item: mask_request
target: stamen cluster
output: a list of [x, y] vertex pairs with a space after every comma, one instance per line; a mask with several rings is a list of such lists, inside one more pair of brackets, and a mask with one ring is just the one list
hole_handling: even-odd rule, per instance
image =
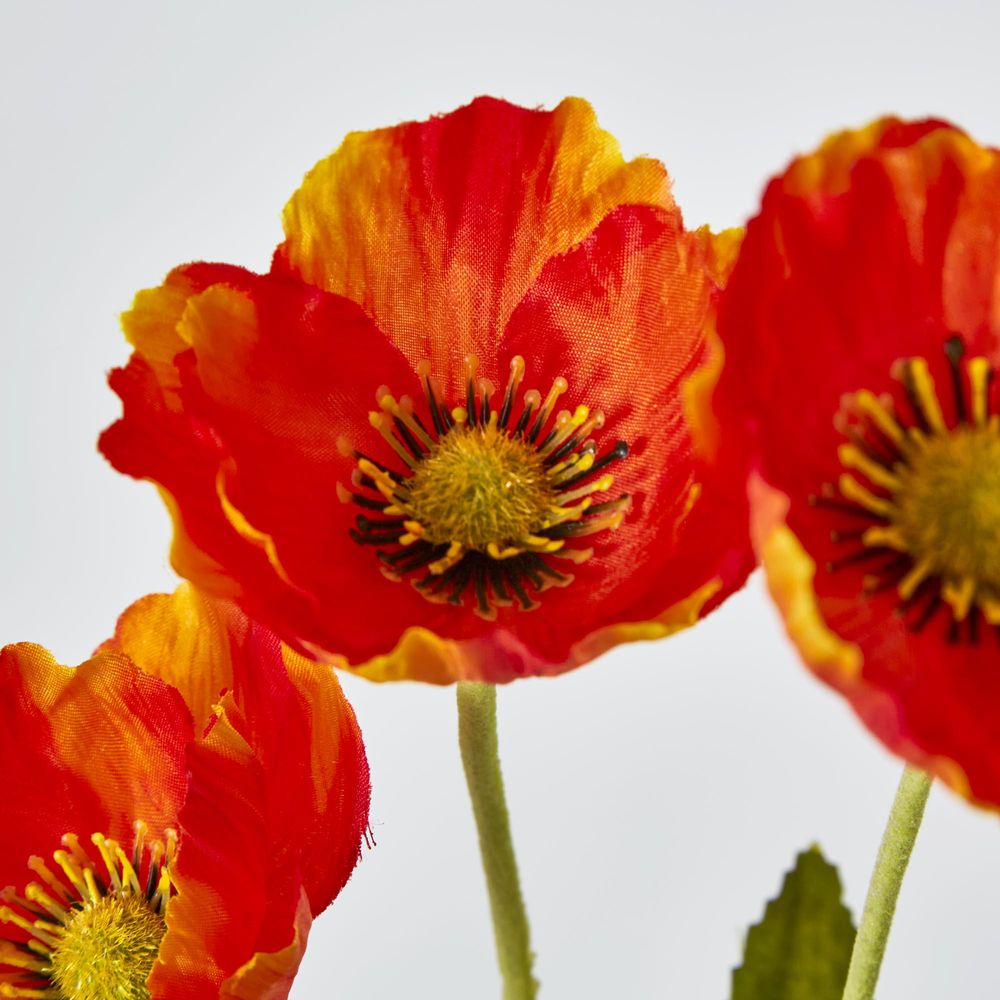
[[149, 1000], [146, 982], [156, 960], [160, 941], [166, 930], [164, 916], [172, 891], [169, 868], [176, 852], [177, 834], [168, 830], [166, 843], [147, 839], [147, 826], [137, 821], [131, 857], [116, 842], [96, 832], [90, 839], [101, 861], [88, 854], [74, 833], [62, 836], [63, 848], [52, 855], [57, 871], [36, 855], [27, 864], [40, 880], [29, 883], [21, 896], [9, 888], [0, 893], [0, 924], [10, 927], [10, 937], [0, 936], [0, 964], [19, 969], [20, 973], [0, 975], [0, 996], [60, 1000], [105, 1000], [111, 996], [125, 1000]]
[[467, 588], [475, 593], [475, 613], [491, 621], [501, 606], [537, 607], [528, 591], [568, 585], [574, 578], [549, 564], [552, 557], [583, 563], [594, 549], [566, 546], [570, 540], [619, 527], [630, 502], [627, 496], [595, 504], [592, 495], [611, 489], [613, 478], [605, 469], [628, 454], [627, 444], [621, 440], [601, 456], [591, 433], [604, 425], [604, 414], [582, 405], [553, 415], [558, 398], [568, 390], [566, 379], [557, 377], [544, 400], [536, 389], [525, 391], [520, 413], [514, 418], [515, 400], [526, 369], [523, 357], [512, 358], [509, 379], [499, 410], [490, 406], [495, 389], [488, 379], [477, 379], [478, 359], [467, 357], [465, 405], [447, 409], [426, 361], [418, 369], [426, 399], [427, 420], [420, 418], [410, 397], [395, 398], [386, 386], [376, 392], [380, 409], [369, 417], [405, 468], [400, 472], [342, 443], [342, 451], [356, 460], [352, 490], [339, 486], [340, 498], [380, 515], [359, 514], [351, 536], [361, 545], [375, 545], [386, 576], [397, 581], [405, 574], [421, 572], [413, 585], [429, 600], [460, 604]]
[[848, 471], [839, 476], [836, 492], [829, 483], [813, 503], [869, 525], [834, 529], [832, 541], [859, 546], [827, 564], [832, 572], [857, 564], [873, 564], [863, 580], [863, 592], [871, 594], [894, 588], [901, 599], [898, 608], [912, 630], [919, 631], [943, 608], [950, 609], [949, 639], [978, 641], [980, 617], [990, 626], [1000, 626], [1000, 414], [990, 413], [989, 390], [994, 371], [985, 357], [972, 357], [963, 364], [964, 346], [957, 336], [946, 342], [954, 399], [955, 422], [947, 421], [925, 358], [903, 359], [893, 372], [903, 389], [912, 419], [901, 414], [890, 396], [863, 390], [848, 398], [837, 425], [849, 440], [839, 448], [839, 459]]

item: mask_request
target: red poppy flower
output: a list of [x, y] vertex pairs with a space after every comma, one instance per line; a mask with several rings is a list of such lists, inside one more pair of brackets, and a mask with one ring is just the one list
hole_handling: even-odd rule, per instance
[[0, 916], [0, 996], [196, 1000], [214, 997], [279, 1000], [286, 997], [305, 947], [311, 921], [336, 896], [354, 867], [367, 818], [369, 787], [365, 756], [356, 722], [333, 674], [294, 654], [230, 604], [211, 601], [185, 586], [173, 595], [148, 596], [124, 613], [115, 638], [77, 669], [60, 666], [43, 647], [23, 642], [0, 651], [0, 771], [4, 776], [4, 819], [0, 831]]
[[695, 622], [743, 581], [751, 563], [743, 525], [730, 514], [729, 484], [709, 480], [693, 455], [683, 402], [707, 358], [706, 333], [738, 238], [684, 230], [662, 165], [648, 158], [626, 162], [587, 104], [571, 99], [544, 113], [485, 98], [444, 117], [351, 136], [310, 173], [285, 210], [286, 237], [266, 277], [222, 265], [195, 264], [176, 269], [161, 287], [141, 293], [123, 323], [135, 355], [110, 381], [124, 401], [124, 418], [105, 433], [100, 447], [117, 469], [159, 484], [175, 519], [174, 565], [200, 587], [234, 598], [298, 648], [318, 656], [343, 655], [369, 677], [504, 681], [523, 674], [555, 674], [585, 662], [617, 642], [660, 637]]
[[945, 123], [887, 120], [830, 138], [817, 152], [796, 161], [767, 188], [760, 214], [751, 224], [719, 317], [727, 364], [715, 394], [717, 412], [731, 431], [742, 419], [745, 437], [730, 439], [732, 451], [753, 454], [752, 499], [755, 541], [792, 638], [816, 673], [847, 696], [863, 720], [890, 748], [977, 800], [1000, 804], [1000, 501], [1000, 408], [993, 374], [1000, 360], [1000, 157]]

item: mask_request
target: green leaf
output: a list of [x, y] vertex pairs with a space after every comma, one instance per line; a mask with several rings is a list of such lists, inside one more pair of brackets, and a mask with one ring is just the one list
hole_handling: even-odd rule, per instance
[[748, 930], [742, 966], [734, 970], [732, 1000], [841, 1000], [856, 931], [850, 913], [841, 901], [842, 887], [836, 868], [826, 861], [817, 846], [798, 855], [794, 869], [786, 875], [780, 894], [767, 904], [763, 920]]

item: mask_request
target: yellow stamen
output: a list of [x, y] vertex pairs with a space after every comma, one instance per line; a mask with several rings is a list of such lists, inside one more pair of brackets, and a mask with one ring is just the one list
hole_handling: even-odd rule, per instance
[[121, 880], [115, 864], [115, 849], [117, 845], [112, 841], [108, 841], [101, 833], [92, 834], [92, 842], [97, 848], [104, 862], [110, 877], [112, 890], [119, 893], [122, 888]]
[[361, 544], [389, 547], [377, 550], [383, 575], [394, 582], [415, 571], [424, 575], [413, 582], [428, 600], [458, 604], [465, 589], [475, 596], [475, 613], [492, 620], [498, 608], [516, 601], [523, 610], [536, 606], [526, 591], [567, 585], [573, 578], [552, 568], [546, 560], [556, 554], [582, 564], [593, 552], [566, 544], [576, 536], [615, 529], [624, 517], [628, 500], [595, 504], [594, 496], [611, 488], [612, 475], [589, 476], [628, 455], [626, 443], [618, 442], [598, 460], [597, 443], [586, 435], [604, 425], [604, 413], [582, 404], [554, 415], [558, 398], [569, 389], [565, 378], [555, 377], [544, 400], [536, 389], [525, 390], [519, 414], [513, 405], [526, 371], [523, 357], [514, 356], [500, 407], [494, 407], [495, 385], [479, 373], [479, 359], [472, 354], [464, 360], [463, 404], [447, 409], [427, 361], [416, 367], [427, 398], [427, 416], [418, 419], [410, 397], [396, 398], [386, 385], [376, 391], [379, 408], [369, 419], [405, 466], [402, 475], [363, 456], [346, 441], [337, 442], [339, 450], [356, 461], [349, 488], [337, 486], [337, 499], [362, 506], [351, 535]]
[[899, 480], [889, 469], [863, 452], [853, 444], [844, 444], [837, 450], [842, 466], [861, 472], [874, 484], [891, 491], [898, 489]]
[[543, 424], [547, 421], [559, 397], [567, 391], [568, 387], [567, 380], [560, 376], [554, 380], [537, 419]]
[[389, 444], [397, 455], [405, 464], [414, 469], [417, 467], [418, 461], [396, 437], [392, 432], [393, 428], [392, 420], [384, 413], [373, 411], [369, 413], [369, 420], [371, 424]]
[[[592, 505], [592, 501], [588, 496], [578, 505], [571, 507], [552, 507], [548, 522], [548, 526], [564, 523], [568, 521], [575, 521], [580, 519]], [[561, 498], [564, 502], [566, 498]]]
[[382, 409], [398, 419], [406, 427], [408, 431], [429, 449], [434, 446], [434, 442], [427, 433], [416, 421], [413, 414], [413, 404], [411, 398], [404, 396], [397, 402], [387, 388], [383, 386], [377, 396], [377, 401]]
[[955, 620], [962, 621], [967, 617], [974, 599], [977, 583], [975, 578], [967, 576], [961, 578], [957, 581], [946, 580], [942, 585], [941, 594], [944, 600], [952, 607]]
[[404, 504], [406, 503], [405, 493], [397, 485], [396, 481], [385, 472], [367, 459], [361, 459], [358, 463], [358, 469], [365, 475], [372, 479], [381, 493], [390, 501], [399, 501]]
[[873, 548], [886, 547], [901, 552], [909, 551], [906, 541], [897, 529], [892, 526], [878, 526], [867, 529], [862, 536], [863, 545]]
[[498, 560], [508, 559], [521, 554], [525, 548], [514, 546], [507, 546], [502, 548], [495, 542], [489, 542], [486, 549], [488, 555], [492, 558]]
[[908, 376], [915, 397], [931, 431], [937, 434], [945, 433], [947, 429], [936, 391], [934, 380], [930, 374], [927, 362], [924, 358], [913, 358], [903, 363], [904, 378]]
[[545, 458], [555, 451], [585, 423], [589, 414], [589, 408], [581, 404], [572, 415], [569, 411], [562, 411], [557, 415], [555, 429], [549, 442], [539, 449], [539, 453]]
[[[864, 476], [873, 490], [846, 472], [838, 480], [840, 495], [877, 523], [858, 532], [831, 532], [834, 541], [858, 539], [866, 549], [882, 549], [902, 555], [882, 568], [889, 576], [867, 575], [863, 586], [873, 592], [893, 584], [903, 602], [911, 602], [928, 580], [937, 580], [937, 591], [914, 627], [921, 627], [942, 600], [950, 609], [955, 625], [967, 620], [978, 609], [989, 624], [1000, 624], [1000, 421], [989, 409], [990, 361], [983, 357], [968, 358], [962, 369], [963, 346], [956, 336], [946, 343], [954, 402], [955, 426], [949, 427], [926, 359], [908, 358], [893, 367], [926, 429], [901, 425], [892, 412], [892, 401], [864, 390], [846, 398], [846, 410], [836, 420], [837, 427], [852, 438], [837, 450], [842, 465]], [[873, 428], [897, 448], [898, 460], [887, 466], [882, 445], [866, 446]], [[845, 413], [851, 410], [869, 422], [850, 426]], [[850, 556], [830, 564], [836, 569], [861, 560]], [[975, 620], [969, 636], [975, 641]]]
[[882, 516], [890, 516], [892, 509], [892, 502], [877, 496], [863, 486], [853, 477], [847, 474], [842, 474], [837, 481], [841, 494], [846, 498], [873, 513]]
[[995, 626], [1000, 625], [1000, 597], [987, 594], [977, 596], [977, 603], [983, 614], [988, 624]]
[[444, 557], [430, 564], [428, 568], [431, 573], [438, 574], [442, 574], [448, 569], [458, 563], [462, 556], [464, 549], [460, 541], [454, 541], [450, 545]]
[[58, 922], [64, 922], [70, 915], [69, 911], [36, 883], [32, 882], [25, 887], [25, 895], [28, 902], [46, 911]]
[[876, 426], [896, 445], [901, 446], [905, 440], [905, 433], [898, 423], [890, 410], [891, 402], [885, 399], [881, 400], [868, 390], [861, 390], [853, 397], [859, 411], [869, 417]]
[[916, 564], [898, 585], [898, 593], [905, 600], [913, 596], [916, 590], [933, 571], [933, 563], [931, 559], [925, 558]]
[[17, 998], [24, 1000], [27, 998], [41, 998], [41, 1000], [62, 1000], [61, 994], [58, 990], [26, 988], [23, 987], [11, 986], [5, 983], [0, 983], [0, 997]]
[[553, 554], [557, 558], [569, 560], [578, 565], [582, 564], [589, 560], [594, 554], [594, 548], [565, 548]]
[[510, 365], [510, 373], [504, 396], [505, 405], [510, 401], [512, 402], [515, 397], [525, 372], [525, 362], [523, 356], [517, 355], [512, 358]]
[[974, 424], [978, 427], [984, 427], [987, 421], [988, 407], [988, 393], [991, 368], [989, 361], [984, 357], [977, 357], [969, 360], [966, 367], [971, 389], [972, 415]]
[[596, 459], [593, 452], [586, 452], [571, 463], [564, 463], [566, 468], [560, 468], [559, 472], [551, 475], [551, 480], [553, 485], [557, 486], [569, 479], [574, 478], [578, 475], [586, 472], [593, 466]]
[[575, 500], [588, 496], [595, 492], [605, 492], [610, 489], [614, 481], [613, 476], [609, 474], [604, 476], [599, 479], [571, 491], [559, 493], [559, 500], [561, 504], [571, 503]]
[[[27, 863], [45, 885], [33, 881], [25, 887], [23, 899], [8, 888], [0, 893], [0, 934], [5, 923], [28, 938], [23, 944], [0, 938], [0, 965], [17, 971], [0, 972], [0, 997], [42, 997], [58, 1000], [148, 1000], [150, 994], [146, 982], [156, 960], [166, 927], [164, 913], [172, 890], [167, 867], [176, 853], [176, 831], [166, 831], [166, 845], [156, 840], [147, 845], [145, 824], [135, 825], [135, 840], [131, 857], [114, 841], [97, 832], [89, 839], [96, 851], [93, 857], [85, 851], [75, 833], [63, 836], [63, 848], [53, 853], [62, 878], [35, 855]], [[140, 883], [140, 875], [156, 884], [149, 900]], [[43, 910], [51, 919], [37, 916]]]
[[61, 869], [80, 898], [87, 902], [91, 901], [90, 889], [83, 877], [82, 872], [65, 851], [57, 850], [53, 855], [54, 860]]
[[49, 962], [43, 957], [27, 953], [14, 946], [9, 942], [0, 941], [0, 965], [5, 965], [38, 973], [44, 972], [48, 968]]
[[52, 932], [53, 928], [58, 929], [57, 925], [38, 920], [31, 921], [24, 917], [7, 906], [0, 906], [0, 924], [5, 923], [11, 924], [35, 938], [50, 948], [56, 947], [59, 943], [60, 939], [59, 935]]
[[621, 524], [629, 505], [628, 497], [609, 505], [611, 509], [600, 517], [595, 517], [580, 524], [578, 528], [574, 533], [574, 538], [606, 530], [616, 530]]
[[532, 535], [528, 535], [522, 542], [523, 546], [534, 551], [550, 553], [556, 551], [564, 546], [565, 542], [560, 539], [551, 539], [544, 537]]

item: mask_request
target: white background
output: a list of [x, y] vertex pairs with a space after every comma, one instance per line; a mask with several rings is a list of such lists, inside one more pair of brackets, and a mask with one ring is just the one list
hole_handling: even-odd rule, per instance
[[[949, 115], [985, 142], [1000, 143], [998, 9], [994, 3], [682, 3], [614, 0], [290, 4], [268, 8], [255, 3], [15, 3], [5, 0], [0, 12], [0, 338], [0, 641], [37, 640], [68, 662], [83, 660], [131, 599], [175, 584], [166, 560], [168, 522], [151, 487], [116, 476], [94, 450], [95, 437], [119, 412], [103, 373], [127, 357], [115, 320], [138, 288], [157, 283], [172, 264], [201, 257], [265, 269], [280, 234], [279, 210], [307, 169], [347, 132], [448, 110], [483, 92], [550, 107], [566, 93], [587, 96], [630, 157], [643, 151], [665, 159], [689, 225], [735, 226], [752, 214], [765, 178], [830, 130], [888, 112]], [[500, 692], [502, 751], [545, 1000], [608, 998], [725, 1000], [746, 925], [756, 919], [796, 852], [816, 839], [842, 867], [849, 904], [858, 911], [900, 767], [859, 726], [848, 709], [800, 668], [756, 579], [749, 588], [697, 629], [661, 643], [620, 649], [566, 678], [519, 683]], [[482, 880], [455, 742], [454, 691], [410, 685], [378, 687], [350, 678], [344, 681], [366, 734], [375, 785], [372, 819], [378, 842], [335, 905], [316, 924], [293, 998], [487, 1000], [499, 994]], [[939, 789], [933, 793], [893, 932], [879, 996], [884, 1000], [984, 1000], [1000, 995], [1000, 835], [996, 822]]]

